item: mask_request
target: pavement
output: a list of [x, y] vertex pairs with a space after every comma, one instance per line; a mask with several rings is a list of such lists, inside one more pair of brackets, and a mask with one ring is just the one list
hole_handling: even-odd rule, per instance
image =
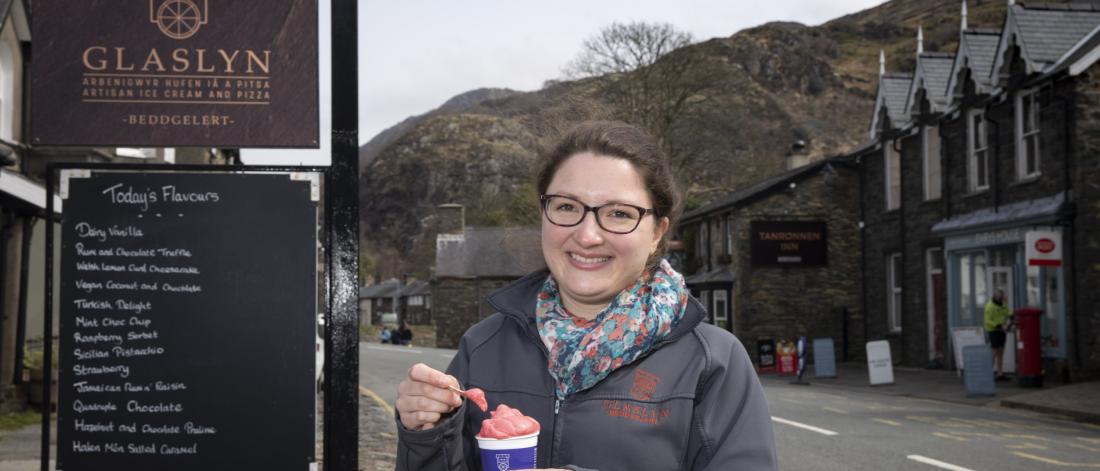
[[[1014, 381], [996, 383], [996, 394], [991, 397], [967, 397], [962, 378], [950, 370], [936, 370], [894, 367], [894, 384], [871, 386], [865, 362], [837, 363], [837, 376], [833, 378], [815, 378], [811, 366], [804, 377], [809, 391], [817, 388], [860, 391], [871, 394], [922, 399], [987, 408], [1006, 407], [1026, 409], [1071, 420], [1100, 424], [1100, 381], [1063, 385], [1049, 384], [1041, 389], [1020, 388]], [[391, 404], [372, 390], [360, 387], [360, 410], [359, 469], [369, 471], [393, 469], [396, 449], [396, 433]], [[30, 471], [39, 469], [38, 451], [40, 444], [40, 427], [30, 426], [17, 431], [0, 431], [0, 471]], [[761, 375], [765, 384], [789, 384], [795, 377], [766, 373]], [[318, 437], [318, 461], [322, 461], [320, 450], [321, 437]]]

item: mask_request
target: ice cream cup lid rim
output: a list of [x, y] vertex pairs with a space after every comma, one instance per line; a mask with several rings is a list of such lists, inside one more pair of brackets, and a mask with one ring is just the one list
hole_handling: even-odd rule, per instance
[[476, 436], [477, 439], [482, 440], [502, 441], [507, 440], [512, 440], [528, 438], [536, 436], [540, 433], [541, 430], [529, 434], [506, 438], [501, 439], [495, 438]]

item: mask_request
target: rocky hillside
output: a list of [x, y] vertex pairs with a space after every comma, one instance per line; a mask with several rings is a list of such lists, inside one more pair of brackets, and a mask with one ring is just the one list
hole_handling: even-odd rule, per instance
[[[846, 152], [865, 139], [876, 83], [879, 49], [886, 49], [890, 71], [912, 70], [917, 26], [924, 26], [925, 50], [953, 51], [958, 34], [960, 5], [957, 1], [896, 0], [813, 27], [792, 23], [772, 23], [694, 44], [682, 53], [702, 53], [711, 78], [706, 89], [691, 97], [688, 111], [669, 138], [690, 151], [679, 176], [688, 192], [688, 205], [699, 205], [735, 189], [784, 170], [784, 158], [794, 141], [804, 141], [813, 159]], [[550, 81], [543, 90], [522, 93], [505, 90], [480, 90], [460, 95], [439, 109], [398, 124], [372, 139], [363, 149], [362, 240], [370, 273], [385, 277], [403, 274], [428, 277], [434, 251], [434, 207], [447, 202], [466, 205], [469, 225], [516, 225], [536, 222], [535, 193], [530, 182], [538, 150], [569, 124], [585, 118], [615, 118], [623, 115], [609, 95], [619, 77], [607, 76], [577, 81]], [[970, 1], [970, 27], [1000, 27], [1005, 1]]]

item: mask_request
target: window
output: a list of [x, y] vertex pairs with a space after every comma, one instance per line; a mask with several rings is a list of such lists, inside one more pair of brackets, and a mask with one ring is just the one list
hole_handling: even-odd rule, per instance
[[939, 128], [935, 126], [924, 127], [923, 166], [924, 186], [924, 197], [925, 201], [939, 199], [942, 193], [942, 182], [941, 159], [940, 151], [941, 147], [941, 138], [939, 132]]
[[723, 289], [713, 291], [714, 299], [713, 312], [716, 325], [724, 329], [728, 329], [727, 296], [727, 292]]
[[424, 297], [418, 295], [416, 296], [410, 296], [408, 299], [408, 306], [424, 306]]
[[1040, 175], [1039, 165], [1040, 159], [1039, 108], [1037, 89], [1020, 93], [1017, 97], [1016, 108], [1016, 133], [1017, 179], [1022, 180]]
[[707, 227], [706, 222], [698, 224], [697, 228], [695, 246], [696, 257], [704, 264], [706, 264], [707, 258], [706, 236], [705, 234]]
[[[710, 307], [710, 299], [711, 299], [709, 290], [705, 290], [700, 292], [699, 300], [702, 305], [706, 307]], [[710, 315], [703, 318], [706, 322], [710, 322]], [[712, 315], [715, 313], [711, 313]]]
[[976, 110], [969, 113], [968, 120], [968, 187], [971, 192], [986, 190], [989, 186], [989, 173], [988, 169], [989, 163], [988, 155], [987, 128], [983, 110]]
[[899, 208], [901, 192], [900, 189], [900, 159], [898, 153], [893, 147], [894, 141], [888, 141], [884, 143], [884, 155], [886, 207], [887, 211]]
[[887, 257], [887, 277], [888, 327], [891, 332], [900, 332], [902, 329], [901, 317], [902, 295], [902, 278], [901, 253], [894, 253]]

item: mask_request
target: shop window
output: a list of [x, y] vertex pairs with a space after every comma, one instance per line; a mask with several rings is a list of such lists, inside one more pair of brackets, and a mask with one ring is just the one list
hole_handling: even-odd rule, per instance
[[924, 127], [923, 165], [924, 195], [925, 201], [939, 199], [942, 193], [941, 146], [941, 138], [939, 132], [939, 128], [935, 126]]
[[902, 329], [901, 313], [902, 307], [902, 262], [900, 253], [894, 253], [887, 257], [887, 291], [888, 313], [888, 327], [891, 332], [900, 332]]
[[883, 146], [885, 175], [885, 198], [887, 211], [896, 209], [900, 207], [901, 192], [900, 189], [900, 157], [897, 151], [893, 147], [894, 141], [886, 141]]
[[989, 161], [987, 127], [983, 110], [973, 110], [968, 115], [968, 189], [972, 192], [986, 190], [989, 186]]
[[1017, 179], [1022, 180], [1037, 177], [1040, 173], [1039, 167], [1040, 159], [1040, 126], [1038, 95], [1037, 90], [1028, 90], [1017, 95], [1016, 104], [1016, 157]]

